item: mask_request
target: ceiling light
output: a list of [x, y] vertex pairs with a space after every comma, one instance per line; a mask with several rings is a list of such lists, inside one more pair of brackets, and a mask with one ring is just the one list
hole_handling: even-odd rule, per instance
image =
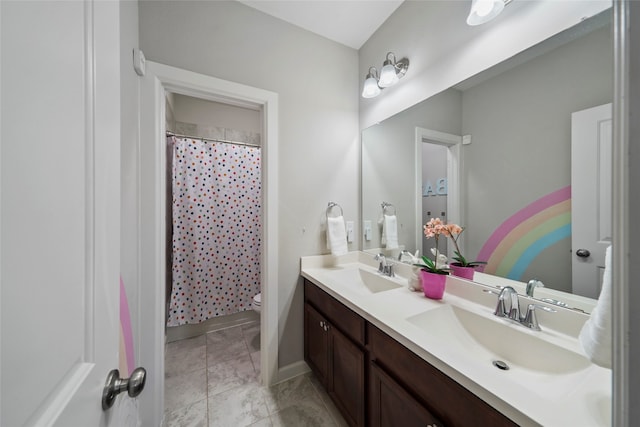
[[507, 3], [512, 0], [472, 0], [471, 9], [466, 21], [468, 25], [473, 26], [483, 24], [493, 19], [501, 13]]
[[370, 67], [364, 83], [362, 95], [365, 98], [371, 98], [380, 95], [380, 90], [395, 84], [406, 74], [409, 65], [409, 61], [406, 57], [396, 62], [396, 56], [391, 51], [387, 55], [382, 67], [379, 78], [375, 67]]

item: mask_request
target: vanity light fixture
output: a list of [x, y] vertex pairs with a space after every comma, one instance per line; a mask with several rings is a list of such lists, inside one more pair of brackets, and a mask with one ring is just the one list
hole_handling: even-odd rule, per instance
[[468, 25], [473, 26], [480, 25], [490, 21], [499, 15], [507, 4], [511, 2], [511, 0], [472, 0], [471, 9], [466, 21]]
[[381, 89], [378, 85], [378, 75], [376, 67], [370, 67], [366, 76], [363, 88], [362, 97], [365, 98], [373, 98], [377, 96], [381, 93]]
[[362, 97], [367, 98], [372, 98], [378, 96], [382, 89], [389, 87], [397, 83], [407, 72], [409, 64], [409, 60], [406, 58], [397, 61], [395, 56], [392, 52], [388, 52], [384, 61], [379, 77], [375, 67], [370, 67], [366, 76], [363, 88]]

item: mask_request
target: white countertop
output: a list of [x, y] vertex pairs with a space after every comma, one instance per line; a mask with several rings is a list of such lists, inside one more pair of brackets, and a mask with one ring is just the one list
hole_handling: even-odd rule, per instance
[[[442, 334], [431, 333], [407, 319], [445, 305], [457, 306], [499, 322], [509, 323], [492, 315], [497, 296], [481, 291], [489, 287], [451, 276], [447, 277], [447, 287], [443, 299], [438, 301], [426, 298], [422, 292], [411, 292], [406, 285], [412, 269], [409, 265], [396, 264], [396, 280], [403, 287], [378, 293], [366, 294], [337, 279], [336, 271], [357, 268], [376, 272], [377, 264], [370, 255], [363, 252], [351, 252], [338, 258], [330, 255], [305, 257], [301, 258], [301, 275], [309, 280], [376, 326], [518, 424], [568, 427], [607, 426], [611, 424], [611, 371], [589, 363], [580, 369], [560, 374], [532, 371], [516, 367], [503, 372], [491, 365], [490, 360], [484, 360], [484, 355], [478, 348], [478, 356], [461, 351], [457, 342], [443, 341]], [[538, 316], [542, 331], [532, 331], [515, 324], [507, 325], [575, 353], [583, 354], [577, 335], [588, 316], [575, 311], [554, 307], [555, 313], [540, 312]], [[521, 297], [521, 305], [527, 302], [527, 297]]]

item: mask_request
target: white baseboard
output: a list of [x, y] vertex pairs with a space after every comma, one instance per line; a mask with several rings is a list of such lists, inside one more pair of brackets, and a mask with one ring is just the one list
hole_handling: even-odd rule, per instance
[[280, 383], [311, 371], [309, 367], [304, 360], [300, 360], [302, 361], [295, 362], [280, 368], [279, 367], [276, 383]]

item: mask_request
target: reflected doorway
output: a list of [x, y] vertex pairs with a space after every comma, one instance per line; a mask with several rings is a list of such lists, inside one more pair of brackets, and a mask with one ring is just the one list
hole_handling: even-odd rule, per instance
[[[432, 256], [430, 251], [435, 245], [435, 239], [426, 239], [423, 232], [423, 225], [432, 217], [439, 217], [444, 221], [464, 225], [461, 202], [464, 191], [462, 186], [460, 174], [461, 168], [461, 147], [463, 143], [463, 137], [426, 128], [416, 127], [415, 147], [416, 169], [416, 179], [415, 183], [416, 193], [416, 229], [419, 233], [416, 247], [421, 249], [421, 255]], [[453, 255], [451, 248], [446, 247], [448, 242], [444, 238], [439, 240], [439, 251], [451, 259]], [[459, 246], [464, 252], [464, 240], [459, 240]]]
[[[422, 224], [426, 224], [431, 218], [440, 218], [445, 224], [448, 220], [447, 213], [448, 180], [447, 161], [448, 149], [446, 146], [433, 142], [423, 140], [422, 148]], [[431, 251], [435, 246], [435, 239], [431, 238], [430, 239], [424, 238], [421, 251], [423, 255], [431, 256]], [[447, 239], [441, 238], [438, 243], [438, 250], [444, 254], [448, 254], [447, 245]]]

